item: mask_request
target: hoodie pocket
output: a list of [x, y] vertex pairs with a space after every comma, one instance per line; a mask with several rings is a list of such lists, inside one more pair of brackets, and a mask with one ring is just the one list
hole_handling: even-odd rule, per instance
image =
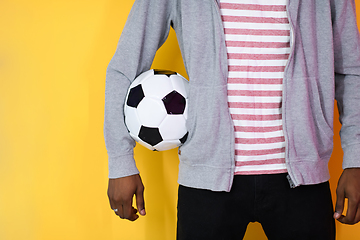
[[[233, 144], [234, 138], [232, 121], [229, 113], [226, 94], [227, 94], [227, 86], [225, 85], [214, 87], [194, 87], [191, 94], [193, 102], [189, 102], [188, 117], [188, 129], [189, 133], [187, 141], [179, 149], [181, 153], [180, 161], [189, 165], [205, 165], [220, 168], [227, 168], [231, 167], [231, 162], [227, 160], [232, 156], [233, 150]], [[234, 161], [232, 157], [230, 161]]]
[[290, 156], [299, 159], [305, 160], [326, 159], [331, 156], [333, 145], [333, 123], [334, 99], [333, 95], [327, 91], [323, 92], [319, 85], [319, 79], [315, 78], [300, 78], [291, 80], [291, 91], [287, 91], [287, 98], [283, 100], [286, 101], [286, 112], [285, 119], [288, 133], [290, 153]]

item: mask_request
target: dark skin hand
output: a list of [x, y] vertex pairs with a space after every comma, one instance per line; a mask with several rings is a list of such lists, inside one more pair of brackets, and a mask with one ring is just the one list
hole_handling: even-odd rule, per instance
[[[360, 220], [360, 168], [351, 168], [349, 169], [345, 169], [342, 174], [339, 180], [337, 190], [336, 192], [337, 196], [337, 200], [335, 210], [334, 218], [338, 220], [339, 222], [352, 225], [358, 223]], [[348, 207], [347, 211], [345, 215], [342, 214], [344, 209], [345, 199], [346, 197], [348, 200]]]
[[[136, 221], [139, 217], [138, 213], [143, 216], [147, 215], [146, 214], [144, 204], [144, 196], [143, 198], [144, 187], [140, 175], [134, 175], [115, 179], [109, 179], [108, 190], [108, 196], [110, 203], [111, 209], [116, 209], [118, 210], [114, 213], [122, 219], [126, 219], [130, 221]], [[133, 206], [133, 196], [135, 195], [137, 210]]]
[[[144, 204], [144, 196], [143, 198], [144, 187], [140, 175], [131, 176], [115, 179], [109, 179], [108, 193], [111, 209], [118, 209], [116, 213], [120, 218], [134, 221], [139, 218], [138, 212], [142, 217], [146, 215]], [[339, 180], [336, 195], [337, 193], [337, 198], [334, 216], [339, 222], [352, 225], [358, 223], [360, 220], [360, 168], [350, 168], [344, 170]], [[348, 208], [345, 215], [342, 214], [344, 209], [346, 197], [348, 200]], [[133, 196], [135, 195], [137, 210], [133, 206]]]

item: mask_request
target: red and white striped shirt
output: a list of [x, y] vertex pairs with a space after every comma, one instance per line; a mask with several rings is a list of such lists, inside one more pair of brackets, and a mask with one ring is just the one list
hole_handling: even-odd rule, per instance
[[282, 81], [290, 50], [290, 29], [286, 9], [286, 0], [220, 0], [220, 8], [224, 27], [228, 57], [229, 74], [228, 79], [228, 104], [235, 127], [235, 147], [236, 165], [235, 174], [270, 174], [287, 172], [285, 162], [285, 141], [282, 128]]

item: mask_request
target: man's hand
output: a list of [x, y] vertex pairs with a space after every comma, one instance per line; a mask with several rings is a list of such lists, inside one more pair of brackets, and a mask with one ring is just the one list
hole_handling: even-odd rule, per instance
[[[335, 210], [334, 218], [340, 222], [346, 224], [357, 224], [360, 220], [360, 168], [352, 168], [350, 169], [345, 169], [342, 174], [339, 180], [337, 190], [336, 192], [337, 196], [337, 200]], [[342, 214], [344, 209], [345, 199], [346, 197], [348, 200], [348, 208], [345, 216]]]
[[[144, 206], [144, 196], [143, 198], [144, 187], [140, 175], [134, 175], [126, 177], [114, 179], [109, 179], [108, 192], [108, 197], [110, 202], [110, 206], [120, 218], [129, 220], [134, 221], [139, 218], [138, 212], [143, 216], [146, 214]], [[133, 198], [134, 194], [136, 197], [136, 202], [137, 210], [133, 206]]]

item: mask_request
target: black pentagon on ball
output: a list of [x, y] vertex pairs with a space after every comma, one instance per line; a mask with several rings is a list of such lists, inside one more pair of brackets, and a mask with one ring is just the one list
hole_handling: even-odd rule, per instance
[[184, 144], [186, 141], [188, 137], [188, 132], [180, 139], [179, 139], [182, 144]]
[[127, 101], [127, 104], [128, 106], [136, 108], [144, 97], [145, 97], [141, 84], [138, 85], [130, 89]]
[[156, 69], [154, 71], [154, 75], [167, 75], [169, 77], [172, 75], [177, 75], [177, 73], [173, 71], [166, 70], [162, 70]]
[[174, 90], [163, 98], [162, 100], [165, 106], [166, 110], [168, 114], [183, 114], [185, 109], [186, 104], [186, 100], [185, 99], [181, 94]]
[[158, 128], [152, 128], [144, 126], [141, 126], [140, 130], [138, 135], [140, 139], [146, 143], [151, 144], [149, 145], [154, 146], [162, 141], [164, 141], [163, 140], [160, 133]]

